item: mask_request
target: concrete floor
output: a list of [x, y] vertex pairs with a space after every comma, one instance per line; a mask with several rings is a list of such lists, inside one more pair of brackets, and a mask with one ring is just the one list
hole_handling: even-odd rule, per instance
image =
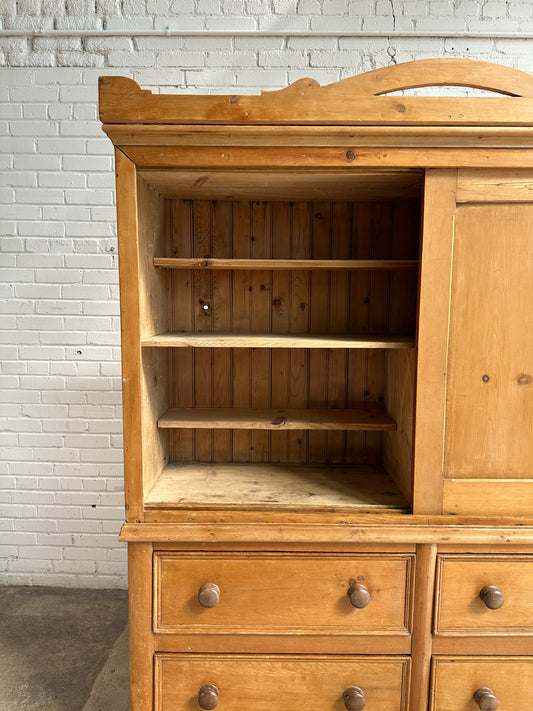
[[127, 592], [115, 590], [78, 590], [36, 587], [10, 587], [0, 587], [0, 706], [3, 711], [129, 711], [128, 683]]

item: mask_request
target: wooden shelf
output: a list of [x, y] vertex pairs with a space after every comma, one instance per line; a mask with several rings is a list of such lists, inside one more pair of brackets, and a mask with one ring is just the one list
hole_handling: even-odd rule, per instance
[[334, 465], [326, 464], [314, 465], [263, 463], [173, 463], [164, 468], [145, 500], [145, 508], [153, 510], [179, 508], [184, 509], [314, 509], [403, 512], [409, 509], [408, 503], [390, 477], [379, 468], [366, 465]]
[[404, 349], [413, 348], [415, 344], [414, 337], [399, 336], [367, 335], [360, 336], [350, 335], [316, 335], [303, 333], [299, 334], [272, 334], [213, 332], [194, 333], [188, 332], [168, 332], [142, 339], [142, 346], [153, 347], [242, 348], [313, 348], [330, 349], [334, 348], [353, 349]]
[[388, 270], [413, 270], [418, 268], [418, 260], [397, 260], [385, 259], [381, 260], [371, 259], [350, 260], [304, 259], [299, 260], [291, 259], [245, 259], [199, 258], [173, 258], [155, 257], [154, 266], [166, 269], [196, 269], [219, 270]]
[[362, 406], [351, 409], [258, 409], [236, 408], [191, 408], [169, 409], [158, 421], [158, 428], [169, 429], [181, 428], [192, 429], [240, 429], [263, 430], [353, 430], [392, 431], [396, 430], [396, 423], [380, 407], [372, 406], [366, 408]]

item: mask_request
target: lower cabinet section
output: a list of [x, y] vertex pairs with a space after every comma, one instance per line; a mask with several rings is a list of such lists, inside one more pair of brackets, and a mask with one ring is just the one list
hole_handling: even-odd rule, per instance
[[320, 656], [298, 657], [281, 655], [271, 656], [245, 655], [210, 655], [198, 656], [171, 654], [155, 654], [155, 711], [194, 711], [219, 707], [221, 711], [243, 711], [248, 708], [257, 711], [292, 711], [299, 708], [320, 711], [385, 711], [408, 711], [410, 661], [409, 657], [328, 657]]
[[533, 708], [533, 657], [468, 657], [462, 658], [434, 657], [432, 667], [431, 698], [430, 711], [494, 711], [520, 711]]

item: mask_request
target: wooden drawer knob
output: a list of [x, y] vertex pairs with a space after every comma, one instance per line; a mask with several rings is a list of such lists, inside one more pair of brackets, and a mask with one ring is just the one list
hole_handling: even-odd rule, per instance
[[474, 695], [474, 699], [478, 705], [481, 711], [496, 711], [499, 705], [498, 700], [491, 689], [487, 687], [482, 687], [477, 690]]
[[202, 686], [199, 692], [198, 697], [198, 703], [200, 707], [206, 711], [214, 710], [218, 704], [219, 697], [219, 693], [218, 689], [215, 685], [211, 684], [207, 684]]
[[212, 608], [216, 606], [219, 602], [220, 598], [220, 589], [216, 584], [212, 583], [207, 583], [202, 585], [198, 593], [198, 600], [203, 607], [208, 608]]
[[487, 608], [494, 610], [501, 608], [503, 606], [505, 599], [503, 594], [497, 587], [492, 585], [488, 585], [483, 588], [480, 592], [479, 596]]
[[369, 604], [370, 600], [370, 594], [368, 590], [365, 585], [361, 584], [355, 584], [350, 587], [348, 591], [348, 595], [351, 605], [356, 608], [360, 609], [365, 608]]
[[366, 703], [364, 693], [361, 688], [354, 686], [350, 686], [344, 690], [343, 697], [345, 706], [348, 711], [362, 711], [365, 707]]

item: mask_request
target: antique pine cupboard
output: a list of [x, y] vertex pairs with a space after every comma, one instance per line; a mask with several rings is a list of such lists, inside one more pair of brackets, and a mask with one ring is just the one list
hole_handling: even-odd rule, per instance
[[[515, 70], [478, 61], [436, 59], [388, 67], [322, 87], [308, 79], [260, 96], [153, 95], [125, 77], [101, 77], [99, 115], [116, 148], [121, 304], [127, 521], [120, 536], [129, 546], [132, 711], [193, 711], [197, 709], [272, 711], [476, 711], [519, 711], [533, 708], [533, 77]], [[398, 90], [435, 85], [479, 87], [493, 93], [477, 97], [401, 95]]]

